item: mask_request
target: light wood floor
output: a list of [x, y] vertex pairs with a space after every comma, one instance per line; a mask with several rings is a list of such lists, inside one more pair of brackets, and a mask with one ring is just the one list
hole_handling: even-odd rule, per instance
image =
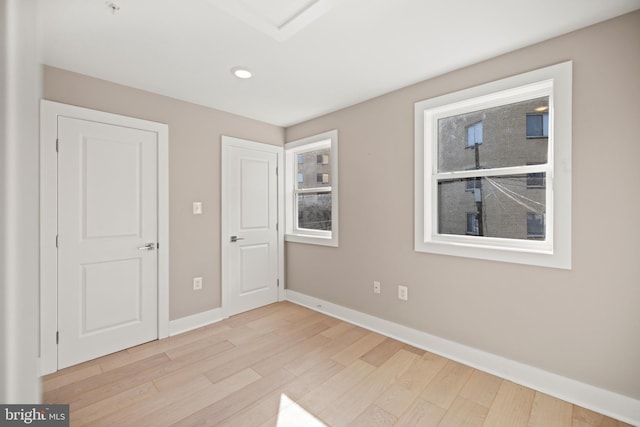
[[623, 423], [383, 336], [284, 301], [239, 315], [218, 323], [167, 339], [146, 344], [60, 371], [43, 379], [44, 403], [70, 403], [71, 426], [181, 426], [204, 425], [227, 426], [460, 426], [597, 427], [629, 426]]

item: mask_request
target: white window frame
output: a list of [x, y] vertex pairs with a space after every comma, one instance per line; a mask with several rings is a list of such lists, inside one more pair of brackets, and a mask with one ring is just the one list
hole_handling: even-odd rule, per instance
[[[338, 247], [339, 243], [338, 202], [338, 190], [339, 186], [338, 175], [338, 130], [334, 130], [290, 142], [285, 145], [285, 222], [286, 226], [285, 235], [285, 241]], [[330, 148], [329, 163], [332, 170], [329, 177], [332, 208], [331, 217], [332, 225], [332, 231], [303, 229], [297, 228], [297, 176], [298, 154], [310, 151], [315, 151], [324, 148]], [[312, 188], [304, 191], [314, 191]], [[319, 189], [325, 190], [326, 186]]]
[[[572, 104], [572, 62], [562, 63], [446, 95], [415, 103], [415, 251], [566, 269], [571, 269], [571, 174]], [[540, 165], [529, 165], [491, 169], [480, 173], [489, 176], [546, 172], [546, 239], [542, 241], [442, 234], [438, 233], [438, 217], [437, 182], [445, 178], [461, 179], [479, 175], [477, 170], [437, 173], [438, 119], [536, 98], [549, 95], [549, 124], [548, 163]]]

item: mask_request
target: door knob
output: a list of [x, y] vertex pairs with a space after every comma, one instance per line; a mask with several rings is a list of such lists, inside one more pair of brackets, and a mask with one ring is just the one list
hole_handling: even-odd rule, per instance
[[240, 237], [234, 235], [230, 237], [230, 242], [237, 242], [239, 240], [244, 240], [244, 238]]
[[155, 243], [149, 243], [149, 244], [139, 247], [138, 246], [138, 250], [143, 251], [150, 251], [155, 249]]

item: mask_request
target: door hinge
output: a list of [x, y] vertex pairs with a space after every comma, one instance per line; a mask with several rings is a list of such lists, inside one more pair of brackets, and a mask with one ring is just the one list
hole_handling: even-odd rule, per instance
[[56, 248], [58, 248], [59, 242], [59, 237], [57, 234], [56, 237], [55, 242]]
[[276, 223], [276, 231], [279, 231], [279, 223]]
[[156, 249], [159, 249], [160, 247], [159, 242], [157, 242], [156, 245]]
[[280, 281], [281, 280], [277, 279], [277, 286], [279, 289], [280, 285]]
[[276, 176], [280, 175], [279, 174], [279, 167], [276, 167]]
[[60, 332], [56, 331], [56, 344], [59, 344], [59, 333]]
[[57, 137], [56, 142], [56, 152], [60, 151], [59, 150], [59, 140]]

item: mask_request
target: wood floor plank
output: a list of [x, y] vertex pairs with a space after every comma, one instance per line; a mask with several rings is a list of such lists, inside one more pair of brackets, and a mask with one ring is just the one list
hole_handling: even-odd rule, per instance
[[324, 409], [319, 415], [321, 420], [331, 425], [342, 425], [347, 424], [355, 419], [383, 393], [405, 371], [409, 368], [417, 356], [404, 350], [400, 350], [386, 362], [356, 385], [340, 396], [334, 404]]
[[490, 374], [474, 369], [469, 379], [460, 393], [460, 396], [489, 408], [493, 402], [503, 380], [500, 378]]
[[307, 408], [315, 414], [319, 413], [332, 404], [342, 395], [362, 381], [374, 371], [375, 367], [361, 360], [357, 360], [348, 366], [315, 389], [298, 400], [299, 405]]
[[627, 425], [622, 422], [584, 408], [574, 406], [572, 417], [572, 427], [619, 427]]
[[283, 416], [289, 422], [292, 414], [282, 414], [286, 406], [293, 405], [299, 408], [294, 411], [295, 415], [302, 411], [308, 414], [312, 414], [294, 401], [317, 387], [345, 368], [341, 365], [329, 359], [325, 359], [322, 363], [309, 370], [303, 375], [273, 391], [236, 415], [219, 423], [219, 427], [243, 426], [278, 425], [278, 420], [282, 421]]
[[346, 366], [362, 356], [383, 342], [387, 338], [374, 332], [371, 332], [366, 335], [332, 357], [332, 359]]
[[[206, 375], [212, 382], [216, 382], [231, 374], [240, 370], [246, 366], [251, 366], [266, 358], [270, 358], [271, 356], [285, 352], [299, 342], [318, 334], [327, 328], [322, 324], [314, 324], [306, 328], [291, 336], [286, 338], [275, 335], [273, 339], [268, 344], [263, 346], [259, 349], [246, 353], [240, 357], [229, 360], [219, 364], [213, 369], [208, 371]], [[227, 354], [228, 352], [222, 353]]]
[[260, 375], [266, 375], [281, 368], [293, 360], [303, 357], [317, 348], [331, 341], [329, 338], [317, 334], [290, 347], [285, 351], [277, 353], [269, 357], [263, 358], [252, 366]]
[[485, 426], [497, 427], [506, 426], [512, 427], [527, 426], [530, 416], [535, 394], [533, 390], [527, 388], [508, 381], [504, 380], [501, 385], [485, 421]]
[[[161, 391], [138, 402], [129, 410], [114, 411], [109, 414], [91, 422], [91, 427], [104, 427], [123, 426], [134, 425], [128, 421], [133, 418], [138, 418], [149, 415], [171, 404], [181, 398], [188, 393], [196, 393], [205, 389], [211, 385], [211, 382], [202, 375], [185, 382], [169, 390]], [[75, 413], [76, 412], [72, 410], [70, 416], [72, 426]], [[150, 425], [146, 423], [142, 425]]]
[[335, 426], [471, 426], [630, 427], [624, 423], [479, 371], [362, 328], [288, 302], [282, 302], [237, 315], [217, 323], [166, 339], [152, 342], [65, 369], [43, 378], [42, 402], [70, 404], [71, 426], [130, 426], [199, 425], [267, 427], [291, 425], [312, 427], [328, 425]]
[[370, 405], [365, 411], [356, 418], [353, 422], [349, 423], [349, 427], [391, 427], [397, 422], [397, 417], [387, 412], [375, 405]]
[[[133, 363], [97, 376], [81, 380], [44, 393], [43, 398], [43, 402], [47, 403], [64, 402], [72, 405], [86, 398], [88, 394], [97, 390], [104, 397], [98, 397], [95, 401], [108, 397], [101, 391], [107, 386], [114, 385], [118, 385], [119, 382], [128, 380], [131, 376], [165, 365], [169, 360], [167, 356], [163, 354], [159, 354]], [[147, 382], [143, 380], [141, 383]]]
[[[459, 396], [452, 404], [450, 409], [445, 415], [437, 427], [459, 427], [463, 426], [468, 427], [481, 427], [485, 420], [489, 410], [488, 408], [477, 403]], [[551, 424], [546, 427], [553, 426]]]
[[158, 392], [152, 382], [148, 382], [128, 390], [80, 409], [73, 412], [73, 417], [72, 421], [74, 426], [89, 426], [93, 424], [98, 420], [106, 417], [116, 412], [125, 410], [138, 403], [144, 400], [149, 399]]
[[567, 427], [571, 427], [572, 422], [573, 406], [569, 403], [536, 391], [528, 427], [544, 427], [548, 426]]
[[374, 366], [378, 367], [388, 360], [389, 358], [399, 350], [405, 347], [405, 344], [390, 338], [385, 338], [380, 344], [373, 348], [362, 356], [362, 360], [373, 365]]
[[376, 405], [397, 417], [401, 416], [438, 373], [443, 369], [447, 362], [447, 359], [428, 352], [423, 352], [422, 357], [418, 357], [410, 367], [396, 380], [393, 385], [376, 400]]
[[[361, 328], [352, 327], [347, 329], [340, 335], [334, 337], [326, 344], [318, 347], [285, 365], [284, 368], [296, 375], [300, 375], [321, 361], [330, 358], [367, 334], [367, 331]], [[324, 330], [320, 335], [324, 337], [328, 337]]]
[[261, 376], [251, 369], [247, 368], [215, 384], [210, 385], [204, 389], [186, 393], [178, 399], [162, 408], [155, 411], [151, 414], [145, 414], [127, 421], [134, 425], [142, 425], [146, 424], [159, 426], [164, 425], [170, 425], [179, 421], [225, 398], [233, 393], [246, 387], [262, 378]]
[[418, 398], [398, 420], [394, 427], [437, 426], [447, 411], [444, 409], [436, 405], [421, 398]]
[[434, 379], [429, 383], [421, 394], [422, 398], [447, 410], [455, 400], [461, 390], [471, 376], [473, 369], [465, 365], [452, 361], [448, 361], [438, 373]]
[[82, 380], [93, 377], [102, 373], [101, 367], [97, 364], [83, 366], [82, 369], [78, 369], [66, 371], [59, 371], [65, 374], [51, 376], [46, 378], [42, 382], [42, 389], [45, 393]]
[[185, 426], [212, 425], [219, 423], [228, 418], [237, 414], [274, 390], [295, 378], [291, 373], [283, 370], [279, 370], [252, 383], [233, 393], [211, 405], [204, 408], [177, 422], [176, 426]]

